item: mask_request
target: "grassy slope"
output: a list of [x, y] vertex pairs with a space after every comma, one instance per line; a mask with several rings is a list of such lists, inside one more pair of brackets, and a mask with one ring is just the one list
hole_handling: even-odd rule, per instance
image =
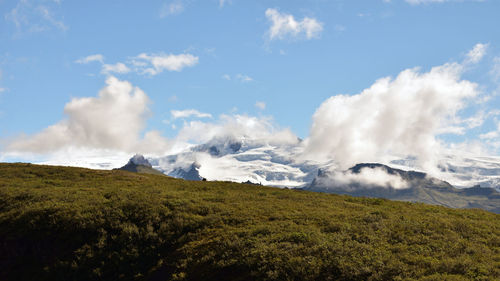
[[0, 280], [203, 280], [400, 280], [420, 279], [425, 280], [498, 280], [500, 276], [500, 216], [481, 210], [460, 210], [428, 205], [307, 192], [221, 182], [192, 182], [160, 176], [119, 171], [96, 171], [87, 169], [16, 164], [0, 164]]

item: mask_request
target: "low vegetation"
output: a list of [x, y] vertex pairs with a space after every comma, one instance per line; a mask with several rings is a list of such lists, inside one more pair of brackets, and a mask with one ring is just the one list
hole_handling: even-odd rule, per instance
[[192, 182], [156, 175], [119, 171], [98, 171], [78, 168], [43, 166], [24, 164], [0, 164], [0, 280], [500, 280], [500, 216], [483, 210], [461, 210], [429, 205], [273, 188], [225, 182]]

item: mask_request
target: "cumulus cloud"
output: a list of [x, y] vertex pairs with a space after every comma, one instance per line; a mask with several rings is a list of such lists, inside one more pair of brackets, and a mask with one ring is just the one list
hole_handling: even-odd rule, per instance
[[323, 24], [314, 18], [305, 17], [302, 21], [297, 21], [292, 14], [282, 13], [276, 9], [268, 8], [265, 13], [267, 19], [272, 23], [268, 31], [268, 36], [271, 41], [277, 39], [281, 40], [289, 38], [294, 39], [299, 39], [303, 38], [308, 39], [318, 38], [323, 29]]
[[49, 30], [55, 28], [64, 31], [68, 29], [67, 25], [53, 12], [59, 8], [60, 1], [44, 1], [40, 3], [32, 0], [20, 0], [12, 10], [5, 15], [5, 19], [12, 22], [16, 27], [18, 32], [40, 32]]
[[378, 80], [369, 88], [356, 95], [337, 95], [326, 100], [315, 112], [309, 138], [307, 139], [306, 156], [313, 159], [333, 159], [344, 168], [363, 162], [385, 162], [383, 157], [396, 155], [400, 157], [410, 156], [417, 157], [420, 165], [429, 171], [435, 168], [434, 160], [441, 147], [440, 142], [437, 137], [442, 129], [448, 127], [459, 119], [456, 114], [466, 105], [467, 100], [478, 95], [477, 84], [460, 79], [463, 68], [461, 64], [454, 63], [432, 68], [429, 72], [422, 73], [417, 69], [406, 69], [393, 79], [389, 77]]
[[197, 64], [199, 60], [198, 57], [191, 54], [181, 54], [177, 55], [171, 54], [151, 54], [141, 53], [136, 57], [132, 59], [132, 63], [136, 68], [139, 73], [147, 74], [152, 75], [157, 75], [165, 70], [170, 71], [180, 71], [186, 67], [191, 67]]
[[128, 81], [121, 81], [114, 77], [109, 77], [106, 81], [106, 85], [99, 93], [97, 97], [91, 97], [75, 98], [65, 105], [64, 112], [67, 118], [49, 127], [34, 135], [17, 138], [7, 145], [7, 152], [49, 153], [70, 147], [93, 149], [106, 149], [134, 153], [134, 152], [155, 153], [164, 151], [168, 146], [167, 142], [157, 131], [150, 131], [141, 136], [149, 110], [148, 106], [149, 100], [147, 96], [141, 89], [134, 87]]
[[189, 109], [185, 110], [171, 110], [171, 114], [173, 119], [184, 118], [194, 117], [201, 118], [212, 118], [212, 115], [208, 113], [204, 113], [194, 109]]
[[104, 59], [104, 56], [100, 54], [93, 54], [95, 55], [90, 55], [83, 58], [81, 58], [75, 61], [76, 63], [83, 64], [87, 64], [91, 62], [98, 62], [103, 63]]
[[471, 63], [477, 63], [483, 58], [486, 53], [488, 46], [488, 44], [485, 44], [479, 43], [475, 45], [473, 49], [468, 52], [466, 56], [466, 62]]
[[221, 115], [216, 122], [206, 122], [196, 121], [186, 122], [184, 126], [179, 132], [177, 137], [177, 141], [195, 143], [205, 143], [216, 138], [243, 139], [250, 141], [256, 141], [261, 143], [274, 144], [298, 144], [298, 138], [288, 129], [281, 129], [274, 124], [271, 118], [264, 117], [260, 118], [244, 115]]
[[109, 74], [116, 73], [121, 74], [125, 74], [131, 71], [129, 67], [128, 68], [125, 64], [118, 62], [120, 63], [112, 64], [103, 64], [102, 67], [101, 73], [109, 75]]

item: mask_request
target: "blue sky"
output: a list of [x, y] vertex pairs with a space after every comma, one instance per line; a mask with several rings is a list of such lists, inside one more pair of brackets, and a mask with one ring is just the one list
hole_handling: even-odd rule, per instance
[[[497, 153], [500, 130], [495, 110], [499, 109], [498, 84], [500, 76], [500, 2], [491, 0], [477, 1], [398, 0], [348, 1], [338, 0], [280, 1], [204, 0], [138, 1], [0, 0], [0, 136], [5, 148], [22, 136], [35, 136], [50, 126], [68, 118], [63, 109], [73, 99], [98, 96], [99, 91], [106, 86], [106, 80], [110, 75], [141, 89], [149, 99], [139, 134], [154, 131], [169, 140], [175, 139], [186, 122], [194, 120], [217, 123], [220, 115], [254, 116], [259, 120], [272, 120], [273, 127], [286, 128], [302, 139], [309, 138], [314, 114], [327, 99], [338, 94], [355, 95], [372, 86], [378, 79], [389, 76], [394, 78], [405, 69], [420, 67], [419, 73], [426, 73], [433, 67], [455, 62], [463, 65], [459, 79], [477, 84], [476, 94], [464, 101], [453, 117], [461, 119], [457, 126], [463, 125], [466, 119], [481, 114], [479, 125], [465, 126], [460, 133], [432, 133], [436, 138], [447, 143], [480, 143]], [[477, 62], [470, 63], [470, 52], [478, 43], [482, 48]]]

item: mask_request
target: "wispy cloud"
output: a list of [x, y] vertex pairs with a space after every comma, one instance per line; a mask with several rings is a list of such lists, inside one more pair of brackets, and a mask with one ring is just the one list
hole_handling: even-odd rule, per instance
[[160, 11], [160, 17], [163, 18], [168, 16], [175, 15], [182, 13], [185, 10], [184, 5], [182, 1], [174, 1], [176, 2], [166, 3], [165, 3], [162, 7]]
[[316, 18], [304, 17], [301, 21], [297, 21], [293, 15], [281, 12], [276, 9], [268, 8], [265, 13], [267, 19], [272, 23], [267, 33], [268, 38], [271, 40], [298, 39], [307, 39], [307, 40], [319, 37], [323, 29], [323, 23], [319, 22]]
[[236, 80], [237, 79], [242, 82], [246, 83], [247, 82], [251, 82], [255, 80], [251, 77], [247, 75], [243, 74], [237, 74], [236, 76]]
[[[404, 1], [412, 5], [429, 4], [436, 3], [455, 2], [468, 2], [466, 1], [475, 2], [484, 2], [484, 0], [406, 0]], [[392, 1], [384, 0], [384, 2], [390, 2]]]
[[171, 114], [173, 119], [186, 118], [192, 117], [201, 118], [212, 118], [212, 115], [208, 113], [204, 113], [194, 109], [189, 109], [185, 110], [171, 110]]
[[153, 75], [157, 75], [165, 70], [170, 71], [180, 71], [186, 67], [191, 67], [195, 65], [199, 62], [199, 58], [191, 54], [181, 54], [177, 55], [171, 54], [150, 54], [142, 53], [132, 59], [131, 62], [135, 67], [138, 73]]
[[225, 6], [227, 4], [231, 4], [232, 2], [232, 0], [219, 0], [219, 7], [221, 8]]
[[490, 75], [492, 76], [495, 81], [499, 81], [500, 79], [500, 57], [495, 57], [493, 60], [493, 65], [490, 71]]
[[199, 57], [189, 54], [181, 54], [177, 55], [171, 54], [150, 54], [142, 53], [137, 56], [133, 57], [126, 62], [119, 62], [112, 64], [108, 64], [104, 63], [104, 56], [100, 54], [93, 54], [76, 60], [75, 63], [83, 64], [87, 64], [91, 62], [97, 62], [101, 63], [101, 73], [108, 75], [112, 73], [121, 74], [132, 72], [142, 75], [151, 75], [153, 76], [159, 74], [164, 71], [181, 71], [182, 69], [196, 65], [199, 61]]
[[102, 68], [101, 73], [109, 75], [110, 74], [114, 73], [121, 74], [125, 74], [130, 72], [132, 70], [124, 64], [119, 62], [120, 63], [112, 64], [103, 64]]
[[263, 110], [266, 108], [266, 103], [261, 101], [257, 101], [255, 105], [258, 109]]
[[466, 62], [469, 63], [478, 63], [483, 58], [487, 51], [488, 45], [488, 44], [479, 43], [475, 45], [473, 49], [468, 52], [466, 56]]
[[93, 54], [79, 59], [75, 61], [76, 63], [83, 64], [87, 64], [91, 62], [98, 62], [103, 63], [104, 61], [104, 56], [100, 54]]
[[5, 15], [5, 19], [13, 23], [16, 27], [18, 33], [31, 32], [40, 32], [49, 30], [55, 28], [64, 31], [68, 30], [68, 26], [63, 21], [60, 17], [59, 18], [53, 10], [59, 9], [60, 1], [44, 1], [24, 0], [20, 0], [14, 8]]
[[227, 80], [227, 81], [234, 80], [244, 83], [253, 82], [254, 80], [253, 78], [245, 74], [237, 74], [232, 77], [232, 76], [228, 74], [224, 74], [223, 76], [222, 74], [222, 79]]

